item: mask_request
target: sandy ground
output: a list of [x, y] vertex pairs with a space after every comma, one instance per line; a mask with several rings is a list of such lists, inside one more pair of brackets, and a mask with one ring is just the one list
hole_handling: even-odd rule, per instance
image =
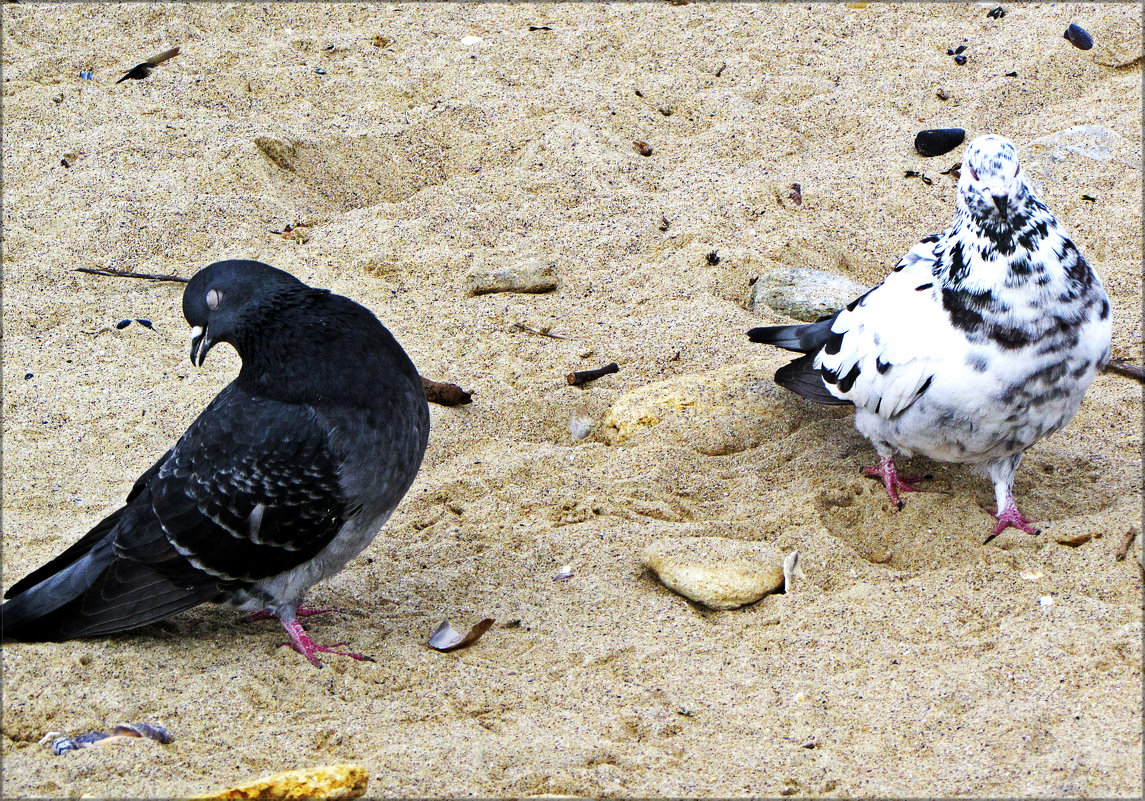
[[[987, 19], [990, 4], [731, 5], [221, 5], [3, 5], [4, 401], [3, 586], [60, 552], [111, 509], [237, 369], [237, 356], [219, 347], [201, 371], [190, 366], [180, 286], [76, 274], [77, 265], [189, 275], [219, 257], [259, 258], [366, 304], [392, 329], [424, 374], [477, 392], [470, 407], [435, 408], [427, 460], [409, 495], [372, 547], [309, 599], [342, 611], [309, 623], [318, 642], [348, 641], [378, 662], [331, 659], [318, 671], [286, 648], [274, 623], [245, 624], [231, 611], [206, 606], [126, 637], [3, 647], [3, 796], [175, 796], [207, 791], [278, 770], [352, 760], [369, 768], [371, 795], [512, 795], [1141, 796], [1141, 569], [1114, 554], [1142, 514], [1142, 385], [1114, 373], [1099, 376], [1073, 424], [1028, 452], [1015, 486], [1021, 509], [1044, 528], [1037, 538], [1011, 531], [984, 547], [994, 500], [988, 482], [962, 467], [914, 461], [937, 492], [910, 496], [899, 513], [860, 469], [875, 457], [845, 411], [817, 408], [770, 384], [784, 354], [746, 342], [745, 329], [785, 318], [743, 308], [750, 280], [778, 266], [815, 266], [873, 285], [920, 236], [944, 228], [953, 213], [953, 179], [942, 174], [963, 152], [923, 160], [911, 147], [917, 129], [954, 126], [1013, 137], [1033, 178], [1108, 287], [1115, 311], [1114, 356], [1142, 361], [1140, 6], [1006, 3], [1004, 19]], [[642, 548], [661, 538], [702, 535], [767, 541], [804, 554], [802, 590], [729, 612], [710, 612], [668, 591], [640, 565]], [[538, 259], [555, 263], [561, 286], [549, 295], [466, 295], [466, 271]], [[177, 739], [55, 755], [37, 741], [49, 730], [74, 734], [136, 720], [163, 722]], [[623, 441], [602, 420], [614, 404], [658, 381], [691, 387]], [[488, 615], [498, 622], [475, 647], [441, 655], [423, 644], [443, 618], [465, 627]], [[1108, 130], [1105, 153], [1033, 144], [1081, 124]], [[184, 51], [143, 82], [113, 83], [129, 67], [175, 43]], [[565, 373], [617, 361], [621, 370], [582, 389], [566, 385]], [[581, 405], [599, 422], [587, 440], [572, 441], [569, 417]], [[1084, 53], [1061, 37], [1070, 21], [1086, 27], [1098, 45]], [[268, 233], [290, 223], [309, 229], [305, 244]], [[958, 66], [946, 51], [963, 43], [969, 60]], [[802, 206], [786, 198], [792, 182], [802, 184]], [[1091, 534], [1078, 548], [1057, 540]]]

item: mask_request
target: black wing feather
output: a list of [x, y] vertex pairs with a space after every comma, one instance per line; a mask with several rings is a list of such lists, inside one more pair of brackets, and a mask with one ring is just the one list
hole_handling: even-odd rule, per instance
[[851, 401], [838, 398], [830, 393], [824, 383], [820, 369], [814, 366], [815, 353], [809, 353], [778, 369], [775, 376], [776, 383], [808, 399], [824, 405], [853, 405]]

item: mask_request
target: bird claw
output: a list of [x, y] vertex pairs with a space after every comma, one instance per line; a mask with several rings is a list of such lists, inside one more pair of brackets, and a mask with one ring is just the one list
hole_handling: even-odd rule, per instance
[[882, 481], [891, 502], [898, 510], [902, 510], [904, 504], [899, 496], [898, 492], [917, 492], [924, 491], [912, 485], [929, 477], [930, 476], [910, 477], [900, 477], [897, 473], [897, 469], [892, 458], [882, 459], [879, 466], [864, 468], [864, 474], [876, 477]]
[[1040, 535], [1040, 529], [1036, 529], [1018, 510], [1012, 501], [996, 516], [998, 522], [991, 534], [984, 540], [985, 545], [1009, 527], [1013, 527], [1032, 535]]
[[315, 654], [320, 653], [327, 653], [335, 655], [344, 656], [360, 661], [377, 662], [374, 658], [363, 654], [344, 652], [335, 650], [335, 648], [346, 645], [345, 641], [336, 643], [332, 646], [324, 646], [318, 645], [311, 640], [296, 618], [289, 621], [281, 621], [291, 640], [279, 645], [288, 645], [301, 654], [314, 666], [321, 668], [322, 664]]
[[334, 649], [347, 645], [346, 641], [327, 646], [318, 645], [306, 638], [308, 646], [289, 641], [280, 642], [279, 647], [288, 646], [302, 655], [313, 665], [319, 668], [323, 667], [322, 663], [314, 654], [319, 653], [325, 653], [352, 658], [358, 661], [366, 661], [376, 663], [377, 660], [369, 655], [339, 651]]

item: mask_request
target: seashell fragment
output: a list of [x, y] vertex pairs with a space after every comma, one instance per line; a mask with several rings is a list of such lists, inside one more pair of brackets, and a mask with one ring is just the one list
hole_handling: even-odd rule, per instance
[[1064, 38], [1071, 42], [1076, 47], [1082, 50], [1090, 50], [1094, 43], [1092, 37], [1089, 33], [1079, 26], [1071, 23], [1063, 34]]
[[942, 155], [958, 147], [965, 140], [965, 130], [960, 128], [947, 128], [945, 129], [929, 129], [921, 131], [916, 135], [914, 143], [915, 149], [920, 154], [927, 157]]
[[193, 796], [198, 799], [208, 799], [220, 801], [224, 799], [352, 799], [362, 797], [366, 792], [369, 776], [365, 768], [357, 764], [346, 763], [282, 772], [229, 788], [219, 793]]
[[574, 575], [571, 564], [567, 564], [562, 566], [558, 573], [553, 578], [554, 581], [562, 581], [570, 578]]
[[90, 732], [71, 738], [60, 736], [60, 732], [51, 732], [40, 741], [41, 745], [51, 739], [51, 747], [54, 754], [59, 755], [70, 751], [115, 741], [120, 741], [126, 738], [143, 738], [155, 740], [163, 744], [168, 744], [173, 741], [166, 728], [158, 724], [140, 723], [131, 723], [127, 724], [118, 724], [110, 735], [102, 732]]
[[113, 731], [113, 736], [119, 736], [138, 737], [155, 740], [163, 744], [168, 744], [172, 742], [172, 738], [164, 726], [158, 724], [142, 723], [118, 724]]
[[427, 643], [431, 648], [443, 652], [455, 650], [469, 645], [477, 641], [492, 625], [495, 621], [491, 618], [486, 618], [474, 625], [467, 634], [463, 636], [453, 628], [448, 621], [442, 622], [431, 635]]
[[801, 579], [806, 578], [801, 566], [801, 559], [798, 551], [793, 551], [783, 560], [784, 592], [788, 594], [794, 592], [795, 582], [797, 578]]

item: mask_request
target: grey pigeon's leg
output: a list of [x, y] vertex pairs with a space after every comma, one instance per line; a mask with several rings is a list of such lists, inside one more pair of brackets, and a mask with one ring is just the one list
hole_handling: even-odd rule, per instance
[[[336, 612], [340, 610], [335, 608], [317, 609], [312, 609], [300, 607], [295, 610], [295, 617], [303, 618], [316, 615]], [[272, 613], [266, 610], [262, 610], [251, 614], [244, 618], [245, 622], [251, 623], [276, 617]]]
[[881, 461], [879, 466], [865, 468], [864, 473], [881, 479], [891, 502], [899, 509], [903, 509], [903, 502], [897, 493], [901, 492], [917, 492], [922, 491], [912, 485], [922, 479], [918, 477], [900, 477], [897, 472], [892, 449], [885, 444], [880, 442], [873, 442], [879, 454]]
[[1015, 474], [1023, 453], [1018, 453], [988, 462], [988, 470], [995, 489], [997, 505], [997, 512], [995, 516], [999, 521], [985, 541], [987, 543], [1002, 532], [1008, 527], [1014, 527], [1034, 536], [1040, 533], [1019, 511], [1012, 496], [1012, 486]]
[[291, 643], [281, 643], [290, 646], [307, 658], [310, 663], [317, 667], [323, 666], [315, 654], [320, 653], [328, 653], [347, 657], [361, 661], [376, 661], [372, 657], [361, 654], [337, 651], [333, 649], [346, 643], [336, 643], [334, 647], [323, 646], [315, 644], [308, 636], [302, 626], [292, 614], [288, 618], [284, 613], [279, 619], [291, 639]]

